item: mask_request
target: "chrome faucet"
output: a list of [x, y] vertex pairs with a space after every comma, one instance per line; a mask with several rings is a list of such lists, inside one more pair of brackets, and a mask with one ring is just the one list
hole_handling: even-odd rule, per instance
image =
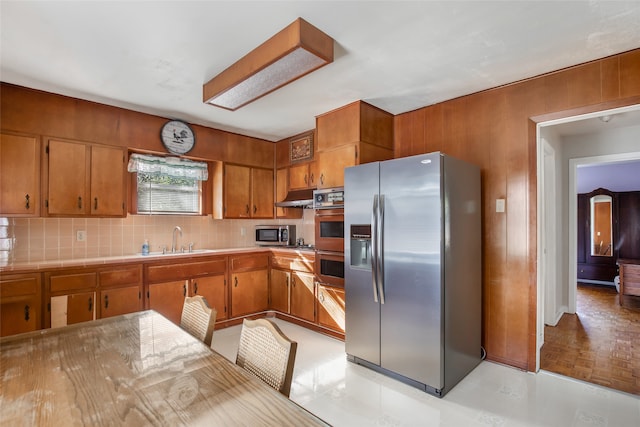
[[176, 231], [179, 231], [180, 235], [181, 238], [182, 236], [182, 231], [181, 227], [177, 226], [174, 227], [172, 241], [171, 253], [175, 253], [177, 244]]

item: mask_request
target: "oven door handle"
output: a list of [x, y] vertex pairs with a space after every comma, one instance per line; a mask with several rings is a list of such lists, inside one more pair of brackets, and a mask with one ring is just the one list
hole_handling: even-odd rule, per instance
[[377, 247], [377, 242], [378, 232], [377, 228], [378, 224], [378, 194], [375, 194], [373, 198], [372, 213], [371, 224], [372, 228], [371, 251], [371, 260], [372, 266], [371, 270], [372, 274], [372, 284], [374, 301], [378, 303], [378, 270]]

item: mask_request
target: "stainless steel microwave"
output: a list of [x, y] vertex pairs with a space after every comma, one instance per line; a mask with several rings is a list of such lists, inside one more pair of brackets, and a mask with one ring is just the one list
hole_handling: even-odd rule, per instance
[[266, 246], [287, 246], [294, 245], [296, 240], [296, 225], [257, 225], [255, 228], [255, 240], [257, 245]]

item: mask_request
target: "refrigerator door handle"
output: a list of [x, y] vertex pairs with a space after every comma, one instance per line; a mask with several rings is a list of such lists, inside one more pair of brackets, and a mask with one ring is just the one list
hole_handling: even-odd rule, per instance
[[385, 304], [384, 277], [384, 213], [385, 209], [384, 204], [385, 196], [381, 194], [379, 197], [378, 209], [379, 211], [378, 216], [377, 239], [378, 246], [377, 253], [377, 274], [379, 291], [378, 291], [381, 304]]
[[378, 287], [377, 272], [378, 268], [377, 249], [377, 237], [378, 207], [378, 196], [379, 195], [375, 194], [373, 200], [372, 213], [371, 224], [372, 228], [371, 251], [371, 257], [372, 269], [371, 267], [372, 277], [373, 296], [375, 302], [378, 302]]

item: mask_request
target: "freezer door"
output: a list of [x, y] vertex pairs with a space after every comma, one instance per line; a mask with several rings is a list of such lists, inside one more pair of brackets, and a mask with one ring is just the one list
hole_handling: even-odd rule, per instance
[[443, 351], [442, 292], [441, 267], [443, 213], [441, 175], [441, 156], [438, 152], [429, 154], [391, 160], [380, 163], [380, 193], [383, 223], [381, 236], [383, 240], [383, 281], [381, 292], [384, 302], [381, 306], [381, 367], [438, 389], [442, 389], [444, 378], [442, 369]]
[[357, 232], [352, 244], [352, 226], [356, 226], [357, 230], [365, 229], [372, 225], [373, 207], [374, 199], [378, 197], [379, 185], [379, 163], [375, 162], [345, 169], [345, 206], [344, 210], [345, 246], [345, 349], [348, 354], [378, 365], [380, 364], [380, 306], [374, 291], [372, 263], [362, 262], [363, 257], [371, 254], [362, 254], [362, 250], [357, 251], [357, 258], [351, 253], [352, 245], [356, 245], [360, 248], [366, 248], [362, 241], [362, 232]]

